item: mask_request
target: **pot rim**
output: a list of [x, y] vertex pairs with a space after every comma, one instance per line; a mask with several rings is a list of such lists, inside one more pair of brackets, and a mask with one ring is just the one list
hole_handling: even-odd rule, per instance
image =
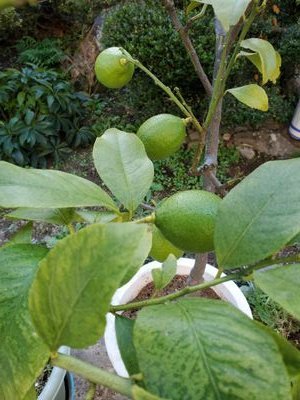
[[[66, 374], [66, 370], [63, 369], [58, 367], [53, 367], [52, 371], [48, 379], [44, 388], [38, 397], [38, 400], [55, 400], [56, 397], [61, 387], [64, 383], [64, 379]], [[71, 350], [69, 347], [65, 346], [61, 346], [58, 351], [63, 354], [70, 355]]]
[[[116, 291], [112, 299], [112, 305], [117, 305], [124, 304], [134, 299], [144, 286], [145, 286], [152, 281], [151, 271], [155, 268], [161, 268], [162, 263], [155, 261], [143, 265], [138, 271], [131, 279], [131, 280]], [[106, 326], [104, 336], [106, 348], [109, 358], [117, 374], [123, 377], [127, 377], [129, 376], [124, 364], [118, 347], [115, 326], [115, 316], [109, 312], [106, 316]], [[210, 288], [220, 297], [220, 298], [230, 303], [241, 311], [250, 318], [253, 319], [252, 313], [249, 305], [244, 295], [237, 285], [232, 281], [228, 281]], [[190, 272], [194, 265], [194, 259], [184, 258], [179, 258], [177, 261], [177, 275], [189, 275]], [[209, 264], [206, 264], [204, 276], [204, 281], [210, 281], [214, 279], [218, 271], [216, 268]], [[222, 277], [226, 276], [223, 272]]]

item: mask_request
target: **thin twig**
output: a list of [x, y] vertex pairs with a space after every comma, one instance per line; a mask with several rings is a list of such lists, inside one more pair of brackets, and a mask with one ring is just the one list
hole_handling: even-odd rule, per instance
[[191, 60], [195, 70], [207, 94], [210, 96], [212, 95], [212, 86], [203, 68], [196, 51], [188, 33], [188, 32], [181, 23], [179, 19], [177, 14], [175, 5], [173, 0], [163, 0], [167, 11], [176, 30], [180, 34], [182, 41]]
[[152, 211], [155, 210], [155, 207], [152, 206], [145, 203], [141, 203], [141, 207], [146, 210]]

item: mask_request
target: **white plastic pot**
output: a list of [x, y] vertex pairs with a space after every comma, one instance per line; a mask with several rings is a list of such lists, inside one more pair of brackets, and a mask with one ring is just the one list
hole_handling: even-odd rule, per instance
[[[154, 268], [161, 268], [161, 263], [155, 261], [147, 264], [140, 268], [140, 269], [129, 282], [117, 290], [114, 295], [112, 301], [112, 305], [118, 305], [127, 303], [133, 300], [148, 283], [152, 282], [151, 270]], [[115, 319], [114, 315], [110, 313], [106, 317], [107, 322], [104, 336], [107, 352], [110, 360], [117, 374], [123, 377], [128, 377], [128, 373], [123, 363], [117, 342], [115, 327]], [[247, 301], [242, 292], [234, 282], [230, 281], [210, 288], [222, 299], [230, 303], [244, 313], [250, 318], [253, 318], [251, 310]], [[194, 259], [180, 258], [177, 264], [177, 275], [189, 275], [194, 265]], [[217, 273], [217, 269], [207, 263], [204, 275], [204, 281], [210, 281], [214, 279]]]
[[[68, 394], [66, 389], [65, 382], [66, 371], [58, 367], [54, 367], [44, 388], [41, 393], [38, 397], [38, 400], [68, 400], [74, 398], [73, 393], [74, 389], [69, 387]], [[65, 354], [70, 355], [70, 348], [62, 345], [59, 349], [59, 352]]]

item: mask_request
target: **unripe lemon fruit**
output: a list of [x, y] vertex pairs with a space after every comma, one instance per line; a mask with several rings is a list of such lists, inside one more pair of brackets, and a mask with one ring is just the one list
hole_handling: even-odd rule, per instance
[[118, 47], [112, 47], [106, 49], [99, 54], [96, 60], [95, 65], [95, 73], [98, 81], [108, 88], [119, 89], [126, 85], [132, 78], [134, 71], [134, 65], [126, 59], [121, 51]]
[[207, 191], [197, 190], [191, 190], [177, 193], [165, 200], [161, 204], [157, 209], [155, 215], [155, 223], [165, 237], [174, 245], [182, 250], [200, 253], [210, 251], [214, 249], [214, 232], [216, 216], [221, 199], [216, 195]]
[[172, 254], [177, 258], [181, 257], [183, 255], [183, 251], [179, 249], [176, 247], [166, 239], [158, 228], [154, 225], [153, 227], [152, 238], [152, 247], [150, 252], [149, 255], [159, 262], [161, 262], [165, 261], [170, 254]]
[[181, 146], [185, 138], [186, 132], [186, 121], [183, 119], [173, 115], [167, 114], [160, 114], [150, 118], [143, 123], [137, 131], [137, 135], [144, 144], [148, 157], [153, 160], [159, 160], [167, 158], [176, 152]]

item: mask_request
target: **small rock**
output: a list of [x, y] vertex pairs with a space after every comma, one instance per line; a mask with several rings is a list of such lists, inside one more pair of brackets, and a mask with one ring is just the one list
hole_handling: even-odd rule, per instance
[[237, 148], [241, 155], [245, 158], [249, 160], [251, 160], [255, 158], [256, 154], [252, 147], [245, 145], [243, 146], [238, 146]]

